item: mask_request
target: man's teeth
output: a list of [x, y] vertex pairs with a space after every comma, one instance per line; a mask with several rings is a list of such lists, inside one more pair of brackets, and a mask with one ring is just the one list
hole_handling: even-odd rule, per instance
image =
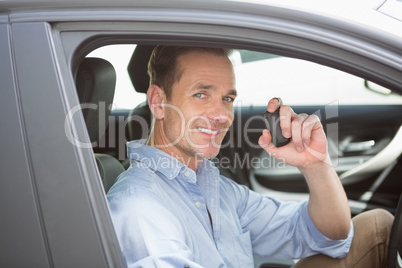
[[198, 127], [197, 129], [201, 132], [209, 134], [217, 134], [218, 132], [218, 130], [212, 130], [204, 128], [202, 128]]

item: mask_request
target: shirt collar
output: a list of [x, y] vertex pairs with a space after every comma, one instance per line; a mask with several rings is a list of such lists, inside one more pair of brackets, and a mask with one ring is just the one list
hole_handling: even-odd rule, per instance
[[[187, 166], [174, 157], [154, 147], [146, 145], [146, 139], [137, 140], [131, 141], [127, 143], [127, 155], [131, 161], [135, 161], [140, 162], [152, 170], [157, 171], [161, 173], [168, 178], [172, 179], [178, 176], [180, 172], [184, 172], [186, 171], [193, 172]], [[217, 169], [212, 162], [207, 159], [203, 159], [202, 163], [201, 163], [196, 172], [197, 175], [212, 171]]]
[[151, 146], [146, 145], [146, 140], [142, 139], [129, 142], [127, 144], [128, 151], [127, 152], [130, 161], [136, 161], [141, 163], [149, 168], [154, 171], [158, 171], [168, 178], [171, 179], [175, 178], [185, 166], [182, 162], [178, 161], [177, 159], [158, 149]]

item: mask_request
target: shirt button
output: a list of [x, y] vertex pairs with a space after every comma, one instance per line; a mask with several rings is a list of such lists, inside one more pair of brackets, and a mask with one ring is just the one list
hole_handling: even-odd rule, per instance
[[202, 205], [201, 204], [200, 202], [196, 202], [195, 204], [196, 208], [198, 208]]
[[184, 175], [187, 177], [189, 177], [190, 176], [190, 172], [189, 171], [185, 171]]

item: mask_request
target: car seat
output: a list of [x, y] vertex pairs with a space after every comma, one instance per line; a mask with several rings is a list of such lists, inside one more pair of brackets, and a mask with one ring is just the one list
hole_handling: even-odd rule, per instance
[[[147, 72], [148, 62], [152, 52], [155, 46], [151, 45], [138, 45], [134, 51], [127, 68], [128, 73], [134, 88], [138, 93], [146, 94], [149, 86], [150, 80]], [[146, 101], [138, 105], [131, 111], [127, 120], [128, 122], [128, 136], [130, 140], [141, 139], [147, 138], [150, 130], [152, 118], [152, 114], [149, 107], [147, 99]], [[137, 117], [146, 121], [146, 125], [140, 123], [144, 121], [140, 121]]]
[[[103, 59], [97, 58], [85, 58], [78, 67], [76, 74], [76, 85], [78, 97], [83, 109], [83, 114], [91, 143], [98, 143], [105, 133], [110, 112], [109, 108], [113, 101], [116, 79], [116, 73], [111, 63]], [[105, 192], [113, 185], [118, 175], [125, 170], [121, 163], [117, 159], [110, 155], [104, 154], [95, 154], [96, 161], [101, 177]], [[89, 104], [91, 106], [85, 106]]]

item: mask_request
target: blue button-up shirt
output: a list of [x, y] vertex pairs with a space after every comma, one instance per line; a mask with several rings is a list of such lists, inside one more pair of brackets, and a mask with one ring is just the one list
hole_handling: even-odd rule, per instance
[[253, 267], [253, 255], [277, 258], [300, 258], [319, 253], [323, 253], [333, 257], [343, 257], [348, 252], [353, 234], [353, 225], [347, 240], [331, 240], [319, 232], [312, 222], [307, 209], [307, 202], [281, 202], [272, 198], [262, 196], [220, 175], [213, 163], [205, 159], [195, 172], [171, 156], [155, 148], [143, 145], [144, 141], [135, 141], [128, 144], [128, 153], [131, 160], [131, 167], [119, 176], [118, 180], [107, 194], [112, 218], [123, 254], [129, 267], [205, 267], [209, 268], [220, 267]]

